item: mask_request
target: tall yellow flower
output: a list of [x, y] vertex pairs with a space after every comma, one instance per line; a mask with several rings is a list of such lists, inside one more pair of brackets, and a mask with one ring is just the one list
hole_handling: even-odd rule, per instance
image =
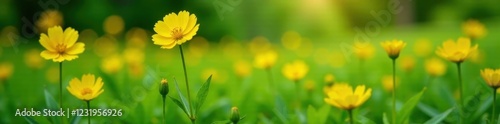
[[36, 25], [38, 29], [41, 32], [46, 32], [48, 28], [50, 28], [54, 26], [62, 25], [64, 20], [62, 15], [59, 11], [55, 10], [49, 10], [42, 12], [39, 19], [36, 23]]
[[357, 57], [361, 60], [366, 60], [372, 58], [375, 52], [375, 49], [372, 44], [371, 44], [367, 42], [366, 43], [362, 42], [355, 42], [354, 45], [354, 52]]
[[453, 40], [448, 40], [444, 42], [442, 46], [437, 49], [436, 54], [452, 62], [456, 63], [460, 63], [464, 61], [471, 53], [477, 50], [478, 46], [477, 44], [473, 46], [471, 46], [471, 42], [469, 38], [460, 38], [456, 41], [458, 42], [454, 42]]
[[309, 70], [309, 68], [306, 63], [300, 60], [293, 61], [295, 62], [285, 64], [282, 70], [283, 75], [288, 79], [293, 81], [297, 81], [300, 80], [305, 77]]
[[496, 89], [499, 87], [500, 87], [500, 69], [495, 69], [488, 68], [481, 70], [481, 75], [482, 77], [489, 86]]
[[428, 74], [433, 77], [436, 77], [441, 76], [446, 73], [446, 67], [447, 67], [440, 59], [436, 58], [432, 58], [425, 61], [425, 69]]
[[387, 53], [388, 55], [391, 59], [395, 59], [399, 57], [400, 52], [406, 45], [406, 43], [400, 40], [393, 40], [391, 41], [386, 41], [381, 43], [381, 45]]
[[487, 32], [485, 26], [482, 24], [477, 20], [475, 20], [471, 19], [463, 23], [462, 26], [463, 33], [468, 37], [472, 39], [476, 39], [481, 38], [485, 36]]
[[84, 74], [81, 79], [75, 78], [71, 80], [67, 89], [72, 95], [84, 101], [89, 101], [99, 96], [104, 90], [103, 88], [102, 90], [103, 83], [101, 77], [98, 77], [97, 80], [93, 74]]
[[327, 103], [338, 108], [346, 110], [351, 110], [358, 107], [368, 100], [371, 96], [372, 90], [371, 88], [365, 89], [367, 88], [363, 85], [357, 86], [355, 90], [348, 84], [344, 83], [337, 83], [332, 86], [331, 86], [326, 94], [328, 96], [323, 100]]
[[255, 60], [254, 60], [256, 67], [264, 69], [269, 69], [274, 65], [276, 61], [278, 56], [277, 53], [271, 50], [267, 50], [269, 51], [259, 53], [255, 56]]
[[197, 24], [197, 17], [193, 14], [188, 13], [190, 12], [184, 11], [180, 11], [178, 14], [172, 13], [169, 14], [164, 17], [162, 21], [158, 21], [154, 27], [154, 31], [158, 34], [154, 34], [152, 37], [152, 41], [153, 39], [155, 45], [159, 45], [164, 49], [170, 49], [174, 47], [176, 45], [180, 45], [185, 42], [192, 39], [196, 34], [199, 28], [199, 24]]
[[78, 58], [78, 54], [80, 54], [84, 52], [85, 48], [84, 49], [85, 44], [80, 42], [76, 42], [79, 36], [77, 31], [72, 28], [67, 28], [63, 31], [61, 27], [60, 26], [56, 26], [48, 29], [48, 34], [42, 33], [39, 40], [40, 44], [47, 50], [42, 51], [40, 55], [45, 59], [49, 60], [50, 59], [51, 59], [55, 62], [61, 62], [66, 60], [69, 61]]

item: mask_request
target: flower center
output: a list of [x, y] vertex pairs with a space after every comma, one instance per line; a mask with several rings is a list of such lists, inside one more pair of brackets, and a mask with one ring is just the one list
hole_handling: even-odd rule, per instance
[[89, 88], [85, 88], [81, 91], [81, 95], [84, 96], [90, 94], [92, 94], [92, 90]]
[[178, 40], [182, 39], [183, 37], [182, 31], [181, 28], [177, 27], [173, 29], [171, 33], [171, 35], [173, 38], [173, 39], [177, 41]]
[[66, 46], [68, 45], [64, 44], [57, 44], [56, 49], [57, 53], [62, 54], [66, 51]]

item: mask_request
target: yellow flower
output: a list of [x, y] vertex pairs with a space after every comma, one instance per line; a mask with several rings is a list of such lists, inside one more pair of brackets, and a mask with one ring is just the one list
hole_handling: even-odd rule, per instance
[[[387, 75], [383, 77], [382, 78], [382, 82], [383, 88], [387, 91], [392, 92], [394, 89], [393, 80], [393, 76], [391, 75]], [[400, 85], [399, 84], [399, 80], [396, 76], [396, 86]]]
[[388, 55], [391, 59], [395, 59], [399, 57], [400, 52], [406, 45], [406, 43], [400, 40], [393, 40], [391, 41], [386, 41], [381, 43], [381, 45], [387, 53]]
[[428, 57], [426, 56], [430, 55], [431, 51], [432, 51], [433, 47], [432, 43], [427, 39], [420, 39], [418, 40], [417, 40], [413, 47], [413, 52], [419, 57]]
[[468, 58], [471, 53], [477, 50], [478, 46], [478, 45], [471, 46], [471, 42], [469, 38], [459, 38], [457, 42], [456, 43], [452, 40], [448, 40], [444, 42], [442, 46], [437, 49], [436, 54], [450, 61], [455, 63], [459, 63], [463, 62], [466, 58]]
[[355, 42], [354, 45], [354, 52], [359, 59], [362, 60], [366, 60], [372, 58], [375, 52], [375, 49], [372, 44], [371, 44], [367, 42], [366, 43], [362, 42]]
[[103, 83], [101, 77], [98, 77], [96, 81], [95, 78], [96, 77], [92, 74], [84, 74], [81, 79], [81, 80], [77, 78], [73, 78], [70, 82], [68, 87], [67, 85], [67, 90], [74, 96], [84, 101], [89, 101], [99, 96], [104, 90], [102, 89]]
[[472, 19], [467, 21], [462, 24], [462, 29], [465, 35], [470, 38], [473, 39], [483, 38], [487, 31], [486, 32], [485, 26], [478, 21], [476, 20], [472, 20]]
[[28, 51], [24, 54], [24, 60], [26, 65], [30, 68], [35, 69], [39, 69], [43, 67], [45, 61], [43, 59], [39, 54], [41, 52], [37, 49], [32, 49]]
[[269, 69], [274, 65], [276, 61], [278, 56], [277, 53], [271, 50], [268, 51], [259, 53], [255, 56], [254, 64], [255, 62], [256, 67], [264, 69]]
[[116, 54], [119, 48], [119, 44], [118, 42], [113, 36], [109, 35], [105, 35], [101, 37], [100, 37], [94, 41], [93, 48], [95, 49], [93, 49], [96, 55], [100, 57], [105, 57], [111, 55]]
[[233, 65], [235, 73], [240, 77], [245, 77], [249, 75], [250, 75], [250, 74], [252, 70], [251, 66], [248, 62], [244, 61], [239, 61], [235, 63], [233, 64], [235, 65]]
[[440, 59], [436, 58], [432, 58], [425, 61], [425, 68], [427, 72], [429, 75], [434, 77], [441, 76], [446, 73], [446, 67], [445, 63], [443, 63]]
[[118, 55], [112, 55], [114, 56], [107, 57], [102, 60], [101, 64], [101, 68], [103, 71], [104, 72], [108, 74], [112, 74], [116, 73], [121, 70], [122, 66], [123, 66], [123, 62], [120, 56]]
[[56, 26], [48, 29], [48, 34], [42, 33], [39, 40], [40, 44], [47, 50], [42, 51], [40, 55], [45, 59], [51, 59], [55, 62], [61, 62], [66, 60], [69, 61], [78, 58], [78, 54], [80, 54], [84, 52], [85, 48], [84, 49], [85, 44], [80, 42], [76, 42], [79, 36], [77, 31], [70, 27], [65, 29], [64, 32], [60, 26]]
[[147, 33], [144, 29], [135, 27], [135, 28], [130, 29], [126, 34], [125, 38], [126, 40], [126, 47], [133, 47], [142, 49], [146, 47], [147, 43], [147, 41], [149, 41], [147, 34]]
[[332, 85], [335, 81], [335, 79], [334, 75], [329, 73], [330, 74], [326, 74], [324, 78], [324, 82], [328, 85]]
[[481, 71], [481, 75], [487, 84], [491, 87], [495, 89], [498, 89], [496, 88], [500, 87], [500, 69], [495, 69], [487, 68], [482, 70]]
[[12, 73], [14, 66], [9, 62], [3, 62], [1, 63], [0, 64], [0, 82], [4, 82], [2, 81], [5, 80], [9, 78], [12, 74]]
[[413, 57], [407, 56], [405, 56], [401, 58], [401, 62], [399, 63], [401, 68], [405, 71], [407, 72], [411, 72], [415, 66], [415, 59]]
[[116, 15], [112, 15], [108, 17], [107, 17], [104, 22], [103, 27], [105, 32], [112, 35], [116, 35], [122, 32], [125, 24], [124, 23], [123, 19], [120, 16]]
[[49, 10], [42, 12], [39, 19], [36, 23], [37, 28], [41, 31], [39, 32], [46, 32], [48, 28], [54, 27], [55, 26], [62, 25], [63, 23], [63, 17], [61, 13], [59, 11], [55, 10]]
[[297, 81], [305, 77], [309, 70], [309, 68], [306, 63], [300, 60], [293, 61], [295, 62], [285, 64], [282, 70], [283, 75], [288, 79], [293, 81]]
[[371, 88], [365, 89], [367, 88], [363, 85], [357, 86], [355, 90], [353, 91], [352, 87], [350, 85], [343, 83], [337, 83], [330, 87], [328, 92], [326, 93], [327, 97], [323, 99], [325, 102], [336, 107], [346, 110], [351, 110], [358, 107], [368, 100], [371, 96], [372, 90]]
[[185, 42], [192, 39], [196, 34], [199, 28], [199, 24], [195, 24], [197, 23], [197, 17], [193, 14], [188, 13], [190, 12], [185, 11], [181, 11], [177, 14], [173, 13], [171, 13], [167, 15], [163, 18], [163, 21], [159, 21], [155, 24], [154, 29], [154, 31], [158, 34], [154, 34], [152, 37], [152, 41], [153, 39], [155, 45], [159, 45], [164, 49], [169, 49], [173, 48], [176, 44], [180, 45]]

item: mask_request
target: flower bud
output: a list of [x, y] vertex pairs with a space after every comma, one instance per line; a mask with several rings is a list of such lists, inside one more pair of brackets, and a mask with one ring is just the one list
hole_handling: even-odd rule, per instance
[[160, 83], [159, 93], [163, 96], [161, 97], [164, 97], [165, 98], [169, 91], [168, 82], [166, 79], [162, 79]]
[[239, 111], [237, 107], [232, 107], [231, 109], [231, 113], [230, 120], [233, 124], [237, 124], [240, 119]]

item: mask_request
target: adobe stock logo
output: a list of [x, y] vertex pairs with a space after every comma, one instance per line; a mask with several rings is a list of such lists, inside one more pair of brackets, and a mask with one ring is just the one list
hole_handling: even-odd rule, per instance
[[[404, 9], [400, 4], [402, 3], [398, 0], [392, 0], [387, 3], [387, 8], [383, 10], [377, 11], [377, 12], [372, 10], [370, 13], [375, 20], [370, 21], [365, 24], [364, 27], [358, 27], [356, 26], [353, 28], [355, 32], [355, 35], [353, 39], [354, 42], [368, 43], [372, 42], [371, 38], [376, 36], [380, 34], [381, 29], [388, 26], [391, 22], [393, 19], [393, 15], [396, 15], [400, 13]], [[347, 42], [341, 42], [340, 47], [347, 62], [348, 61], [350, 60], [350, 56], [353, 52], [354, 47], [351, 42], [345, 43]]]

